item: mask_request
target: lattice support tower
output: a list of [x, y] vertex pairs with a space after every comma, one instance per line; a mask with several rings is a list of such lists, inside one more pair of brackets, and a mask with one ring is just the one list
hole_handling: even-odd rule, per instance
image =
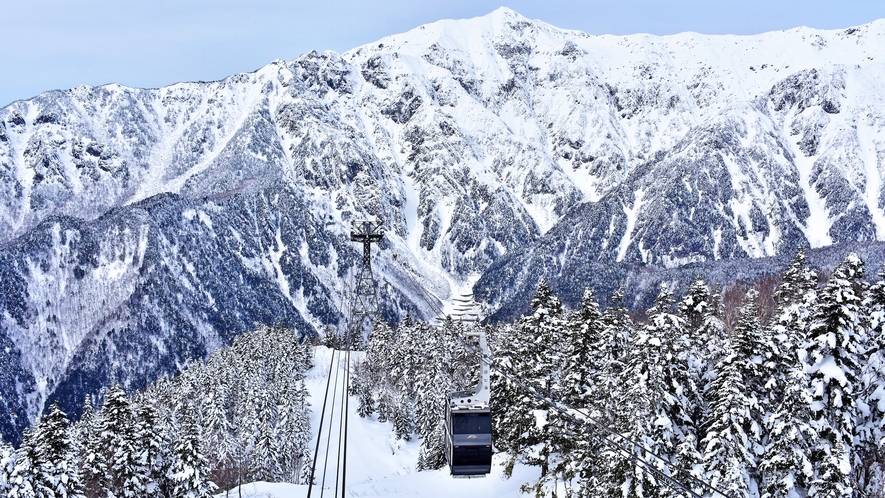
[[377, 284], [372, 272], [371, 259], [371, 244], [380, 242], [384, 237], [383, 221], [360, 220], [352, 222], [351, 241], [363, 244], [363, 258], [361, 267], [357, 275], [351, 305], [350, 323], [348, 327], [346, 340], [348, 348], [356, 335], [360, 333], [364, 322], [367, 318], [373, 321], [379, 313], [377, 289]]

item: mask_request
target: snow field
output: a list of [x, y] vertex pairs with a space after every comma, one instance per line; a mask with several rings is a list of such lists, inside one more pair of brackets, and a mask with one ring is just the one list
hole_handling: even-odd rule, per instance
[[[358, 403], [355, 396], [349, 402], [347, 468], [345, 497], [414, 497], [439, 498], [456, 496], [519, 497], [521, 485], [537, 477], [538, 470], [524, 465], [516, 465], [510, 480], [504, 479], [503, 472], [504, 455], [495, 455], [491, 474], [485, 478], [457, 479], [450, 476], [448, 467], [435, 471], [416, 471], [420, 443], [416, 438], [411, 441], [396, 440], [390, 423], [379, 424], [374, 418], [362, 419], [356, 413]], [[315, 352], [315, 365], [307, 374], [306, 383], [310, 392], [312, 440], [309, 447], [314, 451], [328, 374], [333, 351], [325, 347], [316, 347]], [[307, 496], [308, 486], [285, 483], [256, 482], [244, 485], [241, 490], [243, 498], [301, 498]], [[338, 416], [333, 416], [333, 438], [330, 444], [330, 461], [323, 495], [333, 496], [335, 476], [334, 460], [338, 444]], [[310, 496], [320, 497], [320, 485], [322, 481], [322, 464], [325, 457], [325, 437], [329, 422], [327, 413], [315, 476], [316, 484]], [[339, 390], [343, 378], [345, 365], [343, 356], [335, 355], [335, 362], [331, 367], [339, 370]], [[218, 497], [239, 497], [238, 489], [220, 493]], [[350, 359], [354, 363], [362, 359], [363, 353], [354, 351]]]

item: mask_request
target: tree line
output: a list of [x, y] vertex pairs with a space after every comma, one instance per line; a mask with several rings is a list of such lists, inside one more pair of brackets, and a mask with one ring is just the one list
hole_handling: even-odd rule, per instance
[[237, 338], [230, 347], [216, 350], [203, 362], [194, 362], [175, 379], [165, 378], [151, 385], [147, 390], [129, 395], [119, 386], [110, 387], [99, 410], [94, 409], [91, 397], [86, 398], [82, 417], [72, 424], [55, 403], [25, 436], [17, 450], [4, 443], [0, 447], [0, 495], [15, 498], [117, 498], [121, 497], [206, 498], [223, 489], [229, 490], [240, 484], [261, 480], [306, 483], [311, 461], [309, 449], [310, 429], [305, 374], [312, 365], [313, 346], [297, 340], [295, 330], [262, 326]]
[[[751, 287], [733, 313], [724, 306], [723, 295], [698, 278], [678, 301], [666, 285], [662, 285], [654, 305], [640, 318], [625, 309], [623, 289], [615, 293], [603, 311], [591, 291], [586, 290], [578, 310], [566, 310], [544, 280], [538, 284], [529, 314], [512, 323], [485, 327], [493, 350], [492, 395], [495, 449], [506, 454], [508, 475], [517, 461], [539, 467], [540, 477], [522, 489], [537, 496], [678, 497], [682, 494], [643, 468], [642, 460], [688, 484], [701, 496], [712, 492], [697, 482], [705, 482], [733, 497], [882, 496], [885, 431], [885, 269], [872, 284], [864, 280], [864, 263], [852, 253], [825, 279], [808, 266], [804, 252], [799, 249], [774, 288], [771, 310], [760, 310], [760, 291]], [[444, 466], [443, 414], [447, 395], [474, 383], [479, 361], [456, 338], [462, 325], [448, 321], [436, 327], [407, 319], [395, 330], [377, 322], [354, 388], [362, 415], [390, 422], [399, 438], [421, 437], [420, 470]], [[590, 436], [594, 428], [562, 413], [553, 403], [578, 410], [629, 441], [626, 452], [615, 449]]]

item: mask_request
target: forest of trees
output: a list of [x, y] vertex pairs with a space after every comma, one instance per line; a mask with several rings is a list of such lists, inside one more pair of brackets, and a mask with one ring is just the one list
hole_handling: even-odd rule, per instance
[[[701, 480], [734, 497], [883, 497], [885, 385], [885, 270], [869, 283], [864, 279], [864, 263], [852, 253], [826, 278], [818, 278], [800, 249], [770, 293], [764, 281], [746, 291], [736, 307], [699, 278], [678, 302], [666, 286], [662, 286], [654, 306], [639, 318], [623, 307], [623, 290], [613, 295], [603, 312], [592, 292], [586, 291], [579, 309], [566, 311], [543, 280], [537, 287], [530, 313], [513, 324], [486, 326], [493, 352], [492, 404], [496, 451], [509, 455], [509, 470], [516, 461], [538, 466], [541, 478], [522, 489], [538, 496], [587, 496], [648, 497], [681, 495], [642, 467], [638, 461], [649, 461], [667, 475], [697, 479], [688, 483], [700, 496], [711, 493], [697, 483]], [[460, 325], [450, 321], [435, 327], [406, 319], [395, 331], [378, 322], [355, 384], [363, 417], [377, 412], [379, 422], [391, 421], [398, 437], [421, 437], [420, 468], [439, 468], [445, 464], [442, 449], [442, 414], [447, 393], [473, 383], [478, 363], [455, 338]], [[626, 455], [590, 436], [594, 425], [577, 422], [560, 407], [571, 406], [631, 441]]]
[[[627, 311], [621, 290], [603, 308], [588, 290], [577, 310], [566, 310], [544, 281], [538, 284], [529, 314], [513, 323], [485, 327], [493, 354], [492, 403], [496, 452], [506, 455], [505, 474], [518, 462], [538, 467], [540, 477], [522, 488], [535, 496], [671, 497], [681, 493], [640, 464], [645, 462], [689, 485], [700, 495], [711, 495], [704, 481], [733, 497], [883, 497], [885, 453], [885, 270], [867, 280], [863, 262], [851, 253], [830, 273], [819, 277], [799, 250], [778, 281], [757, 282], [735, 299], [733, 289], [718, 293], [699, 278], [679, 300], [664, 284], [653, 306], [642, 316]], [[15, 498], [48, 497], [202, 497], [255, 480], [307, 483], [311, 461], [309, 415], [305, 376], [312, 363], [314, 345], [299, 342], [293, 330], [262, 326], [186, 369], [177, 379], [164, 379], [129, 397], [118, 385], [106, 392], [97, 411], [88, 397], [82, 418], [73, 424], [53, 405], [16, 448], [0, 444], [0, 495]], [[435, 326], [407, 317], [395, 329], [378, 320], [350, 387], [361, 416], [390, 424], [399, 439], [420, 438], [419, 470], [444, 467], [444, 409], [448, 394], [475, 384], [479, 374], [477, 350], [464, 338], [464, 324], [448, 319]], [[624, 452], [598, 438], [600, 425], [628, 442]]]
[[117, 385], [107, 391], [100, 409], [94, 411], [91, 398], [87, 398], [82, 417], [72, 425], [55, 404], [24, 437], [19, 449], [0, 444], [0, 496], [15, 498], [120, 498], [124, 497], [204, 498], [246, 482], [261, 481], [306, 482], [311, 462], [309, 451], [310, 429], [305, 374], [312, 365], [313, 345], [297, 342], [295, 330], [263, 326], [236, 339], [231, 347], [217, 350], [203, 362], [194, 362], [175, 379], [162, 379], [143, 392], [129, 396]]

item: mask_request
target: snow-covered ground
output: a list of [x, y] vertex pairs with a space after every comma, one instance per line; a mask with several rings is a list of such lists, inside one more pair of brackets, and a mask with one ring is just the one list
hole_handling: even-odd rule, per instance
[[[346, 488], [346, 497], [446, 497], [457, 496], [518, 497], [520, 485], [537, 478], [537, 469], [517, 464], [510, 480], [503, 477], [503, 455], [496, 455], [491, 474], [485, 478], [467, 479], [452, 478], [447, 467], [437, 471], [416, 471], [419, 448], [419, 440], [405, 441], [395, 439], [390, 423], [381, 424], [374, 419], [363, 419], [356, 414], [357, 398], [351, 397], [349, 405], [349, 419]], [[315, 446], [326, 384], [332, 356], [331, 350], [319, 346], [316, 350], [315, 367], [308, 372], [307, 384], [311, 394], [310, 401], [313, 409], [311, 421], [314, 438], [311, 443], [311, 450]], [[244, 485], [241, 491], [243, 497], [268, 498], [301, 498], [307, 496], [308, 486], [294, 484], [257, 482]], [[325, 435], [324, 431], [315, 478], [316, 484], [310, 496], [320, 497], [322, 477], [322, 464], [325, 457]], [[330, 461], [324, 494], [332, 497], [335, 493], [334, 463]], [[330, 445], [330, 460], [334, 461], [338, 442], [337, 436], [338, 418], [332, 420], [335, 435]], [[334, 368], [339, 370], [339, 382], [343, 379], [344, 361], [336, 355]], [[239, 490], [234, 489], [217, 496], [240, 497]], [[353, 353], [352, 362], [359, 358], [360, 353]], [[330, 422], [326, 418], [324, 425], [327, 431]]]

